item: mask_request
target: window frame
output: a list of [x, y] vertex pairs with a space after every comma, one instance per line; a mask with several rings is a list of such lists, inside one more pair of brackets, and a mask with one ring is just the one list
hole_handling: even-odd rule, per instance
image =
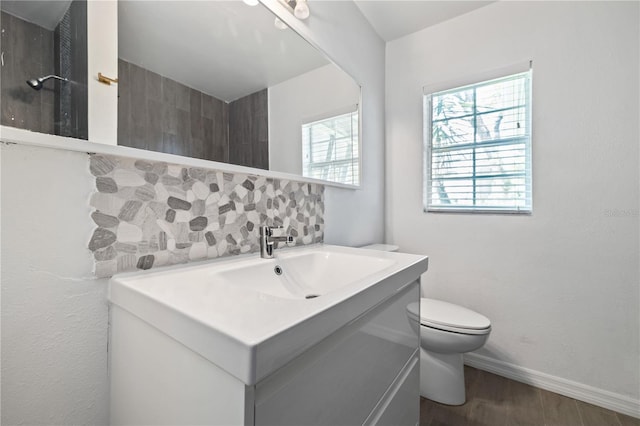
[[[484, 214], [528, 215], [533, 214], [533, 170], [532, 165], [533, 131], [532, 127], [533, 93], [532, 81], [533, 79], [532, 60], [509, 67], [485, 73], [472, 79], [462, 80], [430, 86], [424, 86], [423, 92], [423, 212], [428, 213], [461, 213]], [[528, 87], [525, 93], [525, 125], [529, 135], [509, 139], [524, 140], [525, 150], [524, 158], [525, 162], [525, 183], [529, 185], [530, 190], [529, 194], [525, 194], [525, 206], [512, 205], [504, 208], [475, 206], [470, 205], [460, 206], [433, 205], [431, 195], [433, 165], [432, 160], [433, 156], [432, 141], [433, 132], [432, 119], [432, 96], [445, 92], [481, 87], [491, 82], [506, 79], [521, 74], [527, 74]], [[516, 145], [504, 141], [496, 140], [496, 146], [505, 146]], [[469, 179], [474, 181], [474, 187], [477, 178], [474, 173]], [[478, 114], [475, 104], [474, 106], [474, 116]], [[474, 124], [474, 132], [477, 130]], [[472, 145], [478, 143], [473, 141]]]

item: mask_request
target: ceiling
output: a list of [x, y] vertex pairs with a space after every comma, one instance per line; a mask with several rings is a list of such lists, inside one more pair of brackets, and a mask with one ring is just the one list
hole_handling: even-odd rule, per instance
[[[355, 3], [383, 40], [390, 41], [458, 16], [487, 5], [493, 1], [426, 0], [354, 0]], [[51, 30], [55, 28], [72, 0], [34, 0], [28, 1], [2, 0], [2, 9], [12, 14]], [[147, 11], [153, 8], [145, 7]]]
[[[194, 1], [174, 0], [118, 0], [118, 41], [120, 58], [225, 101], [231, 101], [290, 79], [330, 63], [328, 59], [292, 30], [279, 30], [274, 27], [275, 16], [263, 6], [252, 7], [239, 0]], [[3, 11], [49, 30], [54, 30], [70, 5], [71, 0], [1, 0], [0, 4]]]
[[120, 0], [118, 9], [119, 57], [125, 60], [228, 102], [295, 77], [329, 63], [327, 59], [292, 30], [279, 30], [274, 27], [274, 15], [263, 6], [248, 6], [240, 0], [226, 1], [157, 1]]
[[455, 0], [443, 1], [421, 0], [406, 1], [398, 0], [354, 0], [355, 3], [382, 39], [388, 42], [471, 11], [487, 5], [494, 1], [459, 1]]
[[2, 0], [0, 3], [2, 10], [10, 14], [49, 30], [54, 30], [66, 12], [72, 0], [32, 0], [28, 1]]
[[[249, 7], [240, 0], [222, 1], [119, 1], [119, 51], [121, 58], [224, 100], [229, 101], [296, 76], [329, 63], [326, 59], [291, 30], [279, 31], [273, 27], [274, 16], [263, 7]], [[492, 1], [372, 0], [353, 0], [383, 40], [390, 41], [487, 5]], [[70, 0], [24, 1], [1, 0], [1, 9], [52, 30], [68, 8]]]

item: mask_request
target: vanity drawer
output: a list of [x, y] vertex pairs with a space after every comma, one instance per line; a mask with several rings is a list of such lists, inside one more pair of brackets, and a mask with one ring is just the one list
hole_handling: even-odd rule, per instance
[[419, 356], [419, 349], [407, 364], [387, 393], [381, 400], [376, 408], [368, 419], [364, 422], [364, 426], [374, 425], [381, 426], [414, 426], [419, 423], [420, 411], [420, 403], [419, 390], [420, 386], [419, 365], [420, 361]]
[[[397, 378], [414, 357], [419, 346], [419, 338], [410, 327], [406, 313], [407, 304], [420, 299], [418, 281], [414, 281], [390, 298], [370, 310], [332, 335], [311, 348], [283, 368], [277, 371], [257, 384], [255, 392], [255, 425], [360, 425], [372, 416], [372, 411], [380, 409], [381, 401], [387, 396], [392, 385], [400, 386]], [[407, 394], [412, 394], [412, 405], [418, 400], [418, 387], [414, 392], [395, 392], [396, 398], [407, 398]], [[414, 381], [419, 379], [417, 369], [408, 368], [409, 374], [415, 376]], [[376, 413], [374, 417], [386, 419], [384, 413]], [[398, 406], [395, 401], [388, 406]], [[413, 383], [410, 378], [406, 381]]]

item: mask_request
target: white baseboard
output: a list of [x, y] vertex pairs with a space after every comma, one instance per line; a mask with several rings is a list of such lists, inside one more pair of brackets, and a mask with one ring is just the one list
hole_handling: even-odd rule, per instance
[[501, 376], [579, 400], [633, 417], [640, 418], [640, 400], [634, 399], [630, 397], [554, 376], [495, 359], [472, 353], [466, 353], [464, 357], [465, 364], [475, 368], [493, 373]]

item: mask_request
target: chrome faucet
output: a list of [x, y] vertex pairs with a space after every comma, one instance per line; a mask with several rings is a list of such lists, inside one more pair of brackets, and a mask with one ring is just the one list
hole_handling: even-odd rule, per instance
[[278, 246], [278, 242], [284, 242], [288, 245], [293, 243], [294, 239], [291, 235], [281, 236], [273, 236], [273, 231], [278, 229], [282, 229], [282, 226], [275, 227], [263, 226], [259, 227], [260, 239], [260, 254], [262, 258], [270, 259], [274, 257], [274, 251]]

